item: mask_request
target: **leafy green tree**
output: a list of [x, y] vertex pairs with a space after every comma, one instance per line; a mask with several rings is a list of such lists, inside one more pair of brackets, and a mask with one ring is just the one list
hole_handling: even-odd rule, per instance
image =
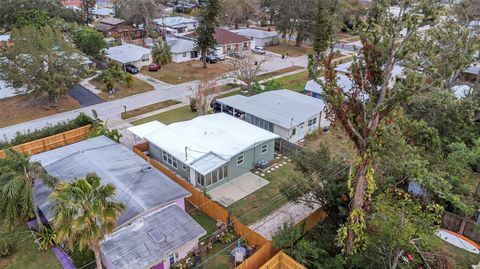
[[207, 69], [206, 56], [208, 49], [212, 49], [216, 46], [216, 41], [214, 37], [215, 29], [219, 24], [219, 19], [221, 12], [221, 8], [219, 0], [206, 0], [201, 8], [198, 19], [199, 23], [198, 27], [196, 31], [197, 34], [196, 47], [200, 50], [203, 61], [203, 67]]
[[85, 75], [85, 70], [79, 53], [72, 44], [67, 41], [60, 31], [46, 27], [39, 29], [32, 25], [17, 29], [12, 32], [11, 39], [14, 44], [10, 49], [4, 51], [0, 51], [0, 71], [0, 79], [3, 79], [7, 85], [17, 88], [19, 93], [37, 96], [47, 93], [50, 101], [57, 104], [58, 97], [64, 94]]
[[59, 182], [50, 196], [53, 203], [52, 211], [54, 218], [53, 224], [57, 234], [58, 241], [66, 241], [71, 250], [77, 243], [80, 250], [89, 248], [94, 252], [96, 263], [98, 269], [102, 268], [100, 253], [100, 242], [109, 234], [113, 232], [116, 226], [118, 217], [123, 213], [125, 207], [122, 203], [118, 203], [114, 201], [116, 190], [115, 186], [111, 184], [101, 185], [101, 179], [94, 174], [89, 174], [85, 178], [81, 178], [71, 182]]
[[[104, 86], [104, 90], [107, 92], [112, 93], [114, 92], [114, 88], [119, 84], [125, 82], [127, 75], [122, 69], [121, 65], [115, 62], [111, 62], [109, 68], [106, 69], [102, 71], [98, 78], [103, 84]], [[129, 80], [131, 79], [126, 79]]]
[[57, 180], [53, 177], [49, 176], [38, 162], [31, 162], [28, 156], [13, 150], [6, 150], [7, 155], [5, 159], [0, 159], [0, 214], [3, 218], [3, 222], [6, 226], [11, 227], [18, 221], [22, 221], [31, 216], [32, 210], [36, 218], [38, 227], [42, 229], [43, 227], [34, 192], [33, 191], [36, 180], [40, 179], [45, 185], [53, 187]]
[[323, 3], [318, 3], [317, 17], [315, 22], [312, 28], [311, 38], [313, 43], [314, 53], [309, 55], [309, 62], [316, 65], [309, 69], [309, 77], [311, 78], [315, 76], [310, 70], [318, 71], [318, 64], [323, 57], [329, 47], [332, 43], [332, 39], [334, 34], [333, 29], [333, 24], [331, 16], [332, 13], [329, 13], [324, 6]]
[[162, 66], [172, 62], [172, 55], [170, 46], [167, 43], [160, 38], [156, 40], [152, 49], [152, 54], [153, 62], [162, 65]]
[[30, 9], [28, 10], [21, 10], [16, 13], [16, 22], [15, 24], [16, 28], [21, 28], [28, 25], [33, 25], [40, 29], [50, 24], [51, 20], [47, 12], [48, 11], [36, 9]]
[[97, 59], [101, 59], [103, 55], [101, 53], [103, 49], [107, 47], [106, 43], [103, 36], [97, 31], [89, 27], [81, 27], [76, 30], [73, 35], [73, 39], [75, 44], [77, 48], [87, 55], [91, 56]]
[[138, 25], [140, 24], [144, 24], [146, 30], [152, 25], [152, 20], [158, 18], [161, 14], [161, 1], [151, 0], [118, 0], [114, 2], [115, 6], [116, 16], [117, 16], [126, 20], [130, 23]]

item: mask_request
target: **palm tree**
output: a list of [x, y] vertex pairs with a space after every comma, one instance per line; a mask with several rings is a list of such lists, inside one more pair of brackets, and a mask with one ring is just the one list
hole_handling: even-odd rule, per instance
[[132, 85], [133, 81], [133, 76], [130, 74], [126, 74], [124, 77], [124, 81], [126, 84], [129, 89]]
[[101, 178], [94, 174], [89, 174], [83, 179], [78, 179], [72, 182], [60, 182], [50, 196], [54, 204], [52, 209], [54, 217], [53, 225], [57, 233], [57, 237], [58, 241], [66, 241], [71, 250], [76, 243], [81, 250], [87, 247], [94, 251], [97, 268], [102, 269], [100, 254], [100, 242], [110, 233], [115, 229], [117, 220], [124, 210], [124, 205], [113, 201], [116, 191], [116, 187], [112, 184], [100, 185]]
[[58, 179], [47, 174], [39, 162], [31, 162], [29, 156], [13, 150], [6, 150], [6, 158], [0, 161], [0, 215], [3, 215], [4, 224], [11, 228], [15, 222], [19, 220], [24, 220], [31, 216], [32, 208], [36, 218], [38, 227], [41, 230], [43, 225], [41, 220], [37, 202], [33, 191], [36, 179], [41, 179], [44, 184], [53, 188]]
[[160, 38], [158, 39], [157, 39], [152, 49], [152, 52], [153, 62], [161, 65], [162, 66], [172, 62], [172, 55], [171, 50], [167, 43], [165, 42]]
[[109, 68], [104, 70], [99, 76], [99, 80], [103, 83], [104, 87], [107, 92], [112, 93], [116, 85], [121, 83], [121, 82], [125, 81], [126, 74], [122, 69], [122, 68], [118, 63], [112, 62], [109, 67]]

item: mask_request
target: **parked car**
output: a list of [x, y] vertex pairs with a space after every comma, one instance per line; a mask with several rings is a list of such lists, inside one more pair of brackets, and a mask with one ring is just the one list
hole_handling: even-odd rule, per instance
[[[216, 56], [212, 55], [207, 55], [206, 57], [206, 61], [207, 63], [211, 63], [211, 64], [215, 63], [219, 60]], [[200, 57], [200, 61], [203, 61], [203, 57]]]
[[245, 58], [245, 55], [243, 53], [236, 51], [231, 51], [229, 54], [230, 57], [241, 59]]
[[161, 65], [159, 64], [153, 63], [148, 66], [148, 70], [152, 72], [157, 71], [161, 69]]
[[225, 59], [225, 55], [223, 54], [215, 53], [211, 54], [216, 57], [218, 60], [219, 61], [224, 61]]
[[251, 50], [253, 53], [260, 54], [265, 54], [266, 52], [265, 48], [263, 47], [256, 47]]
[[136, 74], [139, 73], [139, 69], [135, 66], [130, 64], [126, 64], [125, 67], [125, 71], [132, 74]]

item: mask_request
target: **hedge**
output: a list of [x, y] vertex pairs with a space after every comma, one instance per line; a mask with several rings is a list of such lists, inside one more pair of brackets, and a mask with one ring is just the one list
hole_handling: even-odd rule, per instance
[[4, 149], [25, 143], [57, 134], [78, 128], [87, 125], [92, 124], [96, 122], [96, 120], [81, 112], [76, 118], [53, 125], [49, 125], [40, 129], [37, 129], [31, 132], [30, 131], [26, 133], [17, 132], [15, 137], [9, 141], [0, 141], [0, 150]]

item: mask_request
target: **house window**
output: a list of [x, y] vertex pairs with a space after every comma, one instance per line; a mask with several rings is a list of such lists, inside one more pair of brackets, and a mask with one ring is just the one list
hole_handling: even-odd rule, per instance
[[175, 262], [175, 256], [176, 255], [173, 254], [169, 255], [169, 261], [171, 267]]
[[261, 150], [262, 155], [263, 154], [267, 152], [268, 150], [268, 144], [264, 144], [263, 146], [262, 144]]
[[144, 55], [142, 58], [142, 62], [146, 62], [150, 61], [150, 57], [148, 55]]
[[231, 45], [227, 45], [226, 48], [227, 52], [229, 50], [231, 50]]
[[313, 119], [308, 120], [308, 125], [309, 127], [316, 124], [317, 118], [313, 118]]
[[243, 45], [244, 48], [248, 48], [249, 46], [249, 42], [244, 42]]
[[185, 58], [187, 55], [187, 53], [183, 53], [182, 56]]
[[193, 27], [196, 28], [197, 27], [197, 23], [193, 23]]
[[244, 162], [244, 154], [240, 155], [237, 157], [237, 165], [242, 165]]
[[221, 167], [204, 176], [197, 172], [196, 171], [196, 176], [197, 184], [206, 187], [210, 185], [214, 184], [226, 178], [228, 175], [227, 171], [228, 169], [227, 165], [225, 165]]
[[292, 131], [292, 136], [296, 134], [296, 128], [293, 128]]
[[175, 168], [177, 168], [178, 167], [177, 162], [177, 160], [171, 155], [165, 151], [162, 151], [162, 158], [164, 162]]

